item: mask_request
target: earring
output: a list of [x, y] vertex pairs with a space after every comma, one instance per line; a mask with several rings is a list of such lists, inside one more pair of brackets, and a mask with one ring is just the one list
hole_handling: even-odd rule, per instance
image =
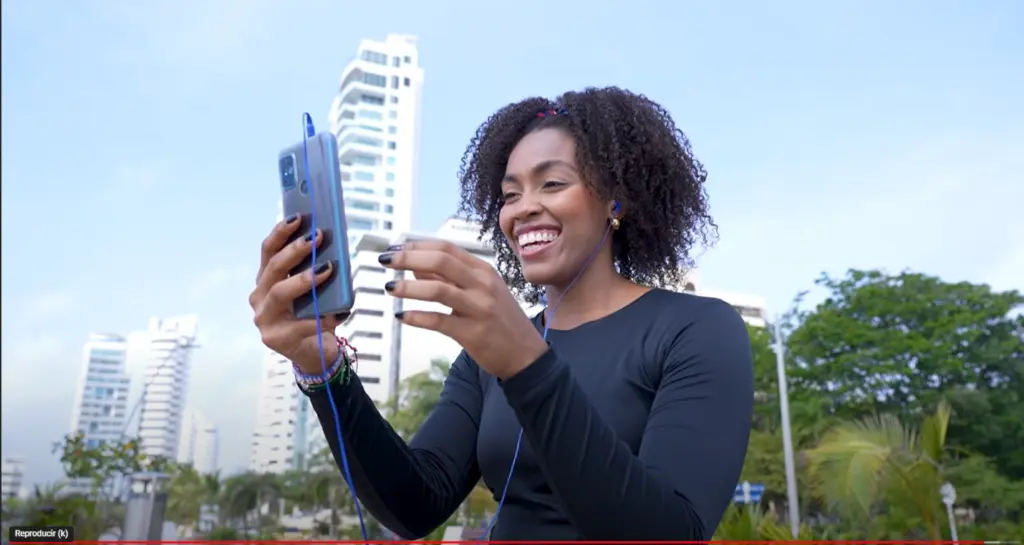
[[611, 222], [611, 226], [613, 230], [617, 230], [620, 228], [621, 224], [619, 219], [617, 218], [613, 218]]

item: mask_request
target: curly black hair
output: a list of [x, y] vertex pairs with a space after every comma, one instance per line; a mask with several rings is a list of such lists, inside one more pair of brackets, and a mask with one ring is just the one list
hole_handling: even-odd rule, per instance
[[[691, 252], [696, 245], [709, 246], [717, 236], [717, 227], [710, 216], [704, 184], [707, 175], [703, 166], [693, 155], [689, 141], [662, 106], [643, 96], [613, 86], [566, 93], [554, 101], [536, 96], [502, 107], [478, 128], [463, 157], [459, 173], [461, 188], [460, 213], [482, 223], [481, 238], [489, 237], [497, 252], [496, 267], [515, 294], [535, 304], [540, 296], [539, 288], [526, 283], [519, 262], [502, 233], [498, 219], [502, 205], [501, 186], [511, 151], [524, 136], [541, 128], [557, 127], [567, 131], [576, 139], [577, 161], [585, 181], [601, 199], [617, 199], [623, 206], [622, 226], [613, 234], [613, 255], [619, 274], [635, 282], [655, 286], [678, 286], [683, 273], [694, 264]], [[537, 116], [554, 109], [556, 115]]]

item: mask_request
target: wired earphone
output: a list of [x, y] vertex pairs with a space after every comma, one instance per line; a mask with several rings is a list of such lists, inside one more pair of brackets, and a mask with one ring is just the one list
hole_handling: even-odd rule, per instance
[[[370, 543], [364, 519], [352, 478], [342, 431], [339, 411], [330, 388], [326, 388], [329, 404], [335, 423], [335, 428], [342, 466], [343, 476], [350, 490], [356, 510], [364, 543]], [[521, 448], [524, 430], [520, 428], [508, 474], [494, 515], [488, 524], [483, 537], [488, 536], [496, 523], [503, 507]], [[613, 201], [612, 217], [600, 242], [588, 257], [579, 271], [563, 292], [563, 296], [579, 279], [603, 247], [613, 229], [613, 222], [617, 219], [620, 209], [619, 201]], [[323, 344], [323, 333], [317, 295], [317, 290], [315, 285], [311, 291], [313, 308], [316, 319], [316, 332], [322, 372], [327, 376], [327, 364]], [[310, 173], [308, 155], [308, 139], [315, 136], [314, 124], [309, 113], [303, 113], [303, 161], [305, 172]], [[546, 342], [552, 320], [558, 308], [561, 299], [548, 311], [544, 311], [544, 327], [542, 335]], [[315, 238], [317, 227], [315, 206], [310, 206], [310, 231]], [[315, 184], [308, 184], [310, 202], [315, 199], [314, 190]], [[317, 249], [315, 243], [312, 247], [312, 263], [316, 262]]]

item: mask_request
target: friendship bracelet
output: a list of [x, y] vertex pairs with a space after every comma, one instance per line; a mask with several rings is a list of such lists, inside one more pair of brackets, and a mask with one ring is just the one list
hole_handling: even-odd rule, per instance
[[318, 374], [307, 374], [293, 364], [293, 370], [297, 385], [306, 392], [321, 390], [333, 383], [347, 384], [351, 377], [353, 371], [352, 367], [357, 361], [357, 354], [355, 348], [343, 337], [337, 338], [338, 356], [328, 367], [326, 373]]

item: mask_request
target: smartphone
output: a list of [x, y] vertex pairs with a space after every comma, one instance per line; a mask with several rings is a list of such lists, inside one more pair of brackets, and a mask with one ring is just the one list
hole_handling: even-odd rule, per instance
[[311, 255], [290, 271], [290, 275], [307, 274], [314, 266], [329, 262], [333, 264], [332, 276], [315, 288], [318, 309], [314, 310], [312, 291], [296, 299], [293, 308], [296, 319], [315, 319], [318, 310], [321, 317], [350, 312], [354, 301], [344, 202], [339, 165], [337, 141], [331, 133], [325, 131], [282, 151], [279, 157], [279, 169], [284, 217], [298, 214], [302, 222], [291, 241], [307, 236], [311, 231], [313, 214], [315, 210], [316, 227], [323, 233], [323, 241], [317, 248], [315, 264]]

